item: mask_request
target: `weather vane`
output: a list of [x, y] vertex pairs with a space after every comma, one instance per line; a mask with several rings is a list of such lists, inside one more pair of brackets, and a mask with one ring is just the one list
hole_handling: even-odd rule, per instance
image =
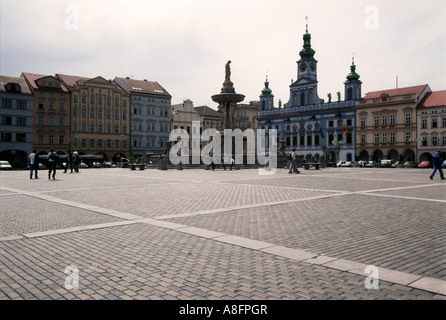
[[353, 52], [352, 55], [352, 64], [354, 64], [354, 60], [355, 52]]
[[308, 16], [305, 17], [306, 21], [306, 31], [308, 34]]

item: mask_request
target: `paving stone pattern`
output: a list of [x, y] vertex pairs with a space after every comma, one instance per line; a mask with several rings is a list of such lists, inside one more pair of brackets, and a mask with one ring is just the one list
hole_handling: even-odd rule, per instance
[[[154, 169], [141, 171], [117, 168], [103, 169], [85, 169], [73, 174], [57, 171], [56, 182], [46, 179], [46, 171], [40, 172], [41, 179], [31, 181], [27, 171], [0, 171], [0, 299], [86, 300], [247, 300], [395, 300], [429, 300], [446, 299], [446, 210], [446, 183], [438, 179], [428, 180], [429, 170], [420, 169], [336, 168], [304, 171], [298, 175], [289, 175], [284, 168], [271, 175], [260, 175], [257, 170], [210, 171], [195, 169], [162, 171]], [[379, 288], [366, 289], [369, 274], [364, 267], [374, 265], [379, 272]], [[72, 270], [76, 271], [78, 287], [66, 286]]]

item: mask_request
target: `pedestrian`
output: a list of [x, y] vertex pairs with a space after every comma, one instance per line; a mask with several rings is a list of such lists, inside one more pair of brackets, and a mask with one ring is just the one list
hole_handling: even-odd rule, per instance
[[289, 174], [292, 174], [294, 170], [294, 173], [299, 174], [300, 172], [297, 167], [296, 158], [295, 148], [293, 148], [289, 156], [290, 163]]
[[434, 174], [435, 176], [437, 170], [439, 171], [441, 180], [445, 180], [444, 174], [442, 170], [442, 166], [443, 160], [441, 156], [441, 152], [439, 149], [436, 154], [433, 157], [433, 168], [434, 168], [429, 178], [432, 180], [433, 180]]
[[235, 161], [232, 157], [230, 165], [230, 171], [231, 169], [231, 172], [234, 165]]
[[226, 171], [226, 164], [228, 161], [226, 152], [222, 158], [222, 166], [225, 171]]
[[77, 151], [74, 151], [73, 154], [73, 163], [75, 172], [77, 173], [79, 172], [79, 168], [78, 166], [80, 162], [80, 159]]
[[67, 151], [68, 155], [67, 156], [67, 160], [64, 173], [66, 173], [68, 168], [68, 165], [70, 165], [71, 172], [69, 173], [73, 173], [73, 157], [72, 153], [68, 150]]
[[49, 181], [52, 175], [53, 180], [55, 180], [56, 170], [56, 166], [59, 159], [59, 155], [55, 152], [53, 147], [48, 155], [48, 169], [49, 169], [48, 173], [48, 177]]
[[[35, 149], [33, 150], [31, 154], [29, 156], [30, 174], [30, 179], [32, 179], [33, 174], [33, 170], [35, 173], [35, 178], [38, 179], [38, 163], [39, 165], [38, 156]], [[37, 165], [36, 167], [36, 163], [37, 161]]]

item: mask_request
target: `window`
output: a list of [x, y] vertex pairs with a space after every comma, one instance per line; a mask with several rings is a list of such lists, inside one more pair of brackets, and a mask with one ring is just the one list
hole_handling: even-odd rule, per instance
[[81, 115], [83, 118], [86, 118], [86, 114], [87, 114], [86, 108], [82, 108]]
[[432, 128], [437, 128], [438, 126], [437, 118], [432, 118]]
[[390, 116], [390, 125], [395, 125], [395, 116], [396, 115], [392, 114]]
[[55, 110], [55, 106], [54, 101], [50, 101], [49, 106], [49, 110]]
[[97, 143], [98, 148], [102, 148], [103, 147], [103, 143], [102, 140], [98, 140]]
[[365, 144], [366, 140], [366, 137], [363, 133], [360, 138], [360, 142], [361, 144]]
[[405, 116], [405, 124], [410, 124], [411, 122], [411, 113], [406, 113]]
[[5, 132], [1, 133], [1, 141], [4, 142], [11, 142], [12, 140], [12, 134], [10, 133], [3, 133]]
[[379, 135], [377, 132], [374, 136], [374, 142], [375, 144], [379, 143]]
[[48, 122], [49, 126], [54, 126], [54, 116], [49, 116], [48, 120], [49, 118], [49, 124]]
[[1, 99], [1, 108], [12, 108], [12, 100], [10, 99]]
[[427, 146], [428, 145], [427, 141], [427, 137], [423, 137], [422, 140], [422, 144], [421, 142], [422, 146]]
[[119, 111], [116, 110], [115, 113], [115, 120], [119, 120]]
[[320, 136], [319, 135], [315, 135], [314, 144], [315, 146], [319, 146], [320, 144]]
[[103, 129], [103, 128], [102, 124], [99, 124], [98, 127], [98, 133], [102, 133]]
[[43, 144], [44, 142], [43, 135], [38, 135], [38, 138], [37, 143], [39, 144]]
[[26, 117], [16, 117], [16, 126], [26, 126]]
[[16, 141], [19, 142], [26, 142], [26, 134], [24, 133], [16, 133]]
[[405, 135], [405, 142], [408, 143], [411, 141], [411, 134], [410, 132], [406, 132]]
[[2, 116], [1, 119], [1, 124], [4, 125], [12, 125], [12, 117], [10, 116]]
[[73, 108], [73, 117], [77, 117], [78, 115], [78, 108]]
[[40, 115], [38, 117], [38, 124], [39, 126], [43, 126], [44, 124], [44, 116]]
[[365, 127], [366, 123], [366, 121], [365, 117], [361, 117], [360, 122], [361, 127]]
[[48, 143], [50, 144], [54, 144], [54, 136], [53, 135], [49, 135], [49, 139]]
[[44, 102], [42, 101], [38, 101], [38, 109], [43, 109], [44, 107]]
[[84, 122], [81, 126], [81, 131], [83, 132], [87, 132], [86, 125]]
[[94, 124], [90, 124], [90, 133], [94, 133], [95, 131], [95, 125]]
[[82, 103], [85, 104], [86, 104], [86, 97], [84, 94], [82, 97]]
[[384, 133], [382, 135], [382, 141], [383, 143], [387, 143], [387, 135], [388, 134]]
[[442, 120], [442, 127], [445, 128], [446, 126], [446, 117], [443, 117]]
[[102, 109], [99, 108], [97, 114], [98, 119], [102, 119], [102, 112], [103, 114]]
[[19, 109], [26, 110], [27, 104], [27, 102], [23, 100], [18, 100], [17, 103], [17, 109]]
[[438, 137], [432, 137], [432, 146], [437, 146], [438, 144]]
[[374, 119], [374, 124], [375, 126], [379, 126], [379, 116], [375, 116]]
[[329, 127], [333, 127], [334, 125], [334, 121], [330, 120], [328, 125]]
[[421, 124], [421, 129], [427, 129], [427, 119], [422, 119]]
[[65, 137], [62, 135], [60, 135], [59, 138], [59, 144], [61, 145], [65, 143]]
[[86, 139], [82, 139], [81, 142], [81, 146], [82, 148], [86, 148]]
[[65, 106], [64, 102], [60, 102], [59, 105], [59, 109], [60, 111], [64, 111], [65, 110]]
[[445, 146], [446, 144], [446, 136], [443, 136], [442, 139], [442, 145]]
[[387, 115], [383, 115], [382, 118], [382, 125], [385, 126], [387, 125]]
[[94, 118], [95, 116], [95, 111], [92, 107], [92, 109], [90, 109], [90, 118]]
[[73, 124], [73, 132], [77, 132], [78, 130], [78, 126], [75, 122], [75, 124]]
[[90, 147], [92, 150], [95, 146], [95, 141], [94, 140], [90, 140]]
[[78, 95], [73, 95], [73, 102], [76, 103], [78, 102]]
[[59, 120], [59, 125], [61, 126], [65, 126], [65, 121], [64, 117], [60, 117]]

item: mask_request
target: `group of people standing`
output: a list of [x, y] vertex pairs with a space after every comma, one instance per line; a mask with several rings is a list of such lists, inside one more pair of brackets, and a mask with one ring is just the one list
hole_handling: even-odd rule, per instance
[[[52, 177], [54, 181], [55, 179], [57, 165], [61, 159], [59, 154], [52, 148], [47, 157], [48, 179], [50, 180]], [[80, 162], [80, 158], [77, 151], [74, 151], [73, 154], [69, 151], [68, 152], [64, 173], [66, 173], [70, 165], [71, 173], [76, 172], [78, 174], [79, 170], [78, 166]], [[36, 152], [36, 150], [32, 150], [34, 151], [29, 155], [30, 173], [30, 179], [32, 179], [34, 174], [36, 179], [38, 179], [38, 173], [40, 161], [39, 155]]]

